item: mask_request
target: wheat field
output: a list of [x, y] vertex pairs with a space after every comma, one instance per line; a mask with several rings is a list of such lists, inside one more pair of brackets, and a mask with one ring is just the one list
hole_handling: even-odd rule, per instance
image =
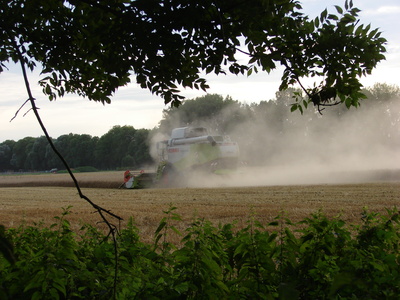
[[[346, 184], [294, 185], [260, 186], [250, 187], [188, 188], [154, 188], [135, 190], [119, 189], [122, 178], [121, 172], [78, 173], [76, 176], [82, 187], [82, 193], [92, 201], [122, 218], [121, 222], [110, 218], [111, 223], [123, 228], [131, 217], [137, 226], [144, 241], [151, 241], [155, 230], [168, 209], [173, 206], [178, 208], [173, 212], [180, 214], [184, 221], [174, 224], [182, 231], [195, 219], [204, 218], [216, 224], [234, 222], [240, 227], [244, 226], [251, 216], [266, 224], [282, 213], [296, 223], [313, 213], [320, 211], [330, 217], [340, 216], [345, 221], [354, 224], [358, 224], [364, 207], [376, 212], [385, 213], [387, 208], [398, 207], [400, 196], [400, 181]], [[80, 198], [77, 191], [72, 185], [72, 181], [67, 174], [44, 174], [36, 175], [0, 176], [0, 224], [10, 228], [25, 224], [29, 225], [41, 223], [49, 225], [55, 222], [54, 216], [60, 216], [64, 208], [70, 207], [68, 218], [74, 230], [78, 230], [85, 222], [101, 228], [106, 228], [97, 212], [85, 200]]]

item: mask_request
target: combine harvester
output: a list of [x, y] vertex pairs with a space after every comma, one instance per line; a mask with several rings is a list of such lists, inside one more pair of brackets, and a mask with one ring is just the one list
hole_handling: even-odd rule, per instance
[[209, 135], [207, 129], [203, 127], [184, 127], [172, 129], [171, 138], [157, 143], [158, 164], [156, 172], [147, 172], [143, 171], [137, 172], [126, 171], [124, 175], [124, 182], [123, 186], [126, 188], [143, 188], [153, 186], [159, 186], [164, 187], [181, 185], [184, 180], [194, 172], [201, 171], [207, 174], [225, 174], [237, 167], [239, 155], [239, 148], [236, 142], [232, 142], [228, 136], [219, 136]]

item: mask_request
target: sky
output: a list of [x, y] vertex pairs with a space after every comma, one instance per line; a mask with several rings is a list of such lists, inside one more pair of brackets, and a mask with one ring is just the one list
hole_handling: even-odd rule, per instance
[[[119, 89], [111, 99], [112, 103], [105, 105], [72, 95], [51, 102], [43, 94], [37, 82], [39, 78], [39, 72], [29, 73], [30, 83], [41, 117], [50, 135], [55, 138], [64, 134], [89, 134], [93, 136], [101, 136], [109, 131], [115, 125], [128, 125], [138, 128], [155, 128], [162, 117], [162, 112], [166, 107], [162, 99], [151, 94], [148, 90], [142, 89], [136, 84], [134, 77], [131, 84]], [[400, 85], [399, 73], [400, 69], [400, 36], [397, 31], [400, 26], [400, 2], [396, 0], [353, 0], [354, 6], [362, 10], [359, 15], [363, 24], [371, 24], [372, 28], [379, 28], [383, 35], [388, 41], [387, 46], [386, 61], [380, 63], [370, 76], [364, 78], [360, 81], [366, 87], [371, 86], [376, 82]], [[28, 98], [21, 71], [16, 65], [9, 65], [9, 69], [0, 74], [0, 143], [6, 139], [18, 140], [28, 136], [38, 137], [44, 135], [32, 111], [27, 113], [29, 106], [23, 107], [15, 119], [10, 121], [23, 103]], [[280, 84], [282, 70], [279, 69], [269, 74], [256, 74], [249, 77], [232, 75], [222, 76], [211, 75], [205, 77], [211, 87], [207, 92], [228, 96], [243, 103], [250, 103], [273, 99]], [[332, 12], [336, 12], [334, 5], [344, 6], [344, 0], [303, 0], [301, 1], [305, 13], [312, 18], [316, 17], [326, 8]], [[203, 96], [206, 92], [189, 89], [181, 93], [188, 99]]]

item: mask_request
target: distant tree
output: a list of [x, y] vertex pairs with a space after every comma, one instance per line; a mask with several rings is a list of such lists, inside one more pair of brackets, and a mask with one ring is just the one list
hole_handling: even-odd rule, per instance
[[26, 137], [17, 141], [13, 148], [13, 154], [10, 162], [13, 167], [17, 170], [29, 170], [31, 165], [27, 158], [35, 141], [35, 138], [31, 137]]
[[70, 147], [71, 157], [69, 161], [71, 161], [71, 165], [75, 168], [81, 166], [94, 166], [96, 162], [95, 159], [95, 155], [94, 155], [98, 139], [91, 136], [87, 134], [83, 134], [79, 135], [74, 133], [70, 142]]
[[[359, 10], [346, 0], [344, 8], [335, 5], [335, 13], [324, 10], [319, 17], [312, 19], [303, 14], [300, 2], [293, 0], [259, 0], [243, 1], [239, 0], [223, 1], [208, 0], [194, 1], [175, 0], [165, 1], [139, 0], [68, 0], [59, 1], [37, 0], [9, 0], [0, 2], [0, 11], [2, 17], [0, 55], [0, 72], [7, 61], [22, 62], [33, 70], [39, 62], [44, 76], [40, 81], [44, 91], [52, 100], [67, 93], [76, 93], [95, 101], [110, 102], [110, 97], [118, 87], [128, 84], [132, 73], [136, 75], [136, 82], [142, 87], [164, 98], [165, 102], [177, 106], [182, 98], [178, 86], [207, 90], [208, 86], [201, 72], [219, 74], [228, 73], [249, 75], [260, 70], [268, 73], [279, 65], [285, 66], [280, 91], [295, 84], [301, 84], [303, 78], [309, 76], [321, 78], [321, 83], [312, 88], [302, 87], [311, 103], [317, 106], [331, 104], [336, 101], [356, 106], [361, 97], [359, 77], [370, 73], [383, 58], [385, 40], [378, 30], [362, 24], [358, 18]], [[249, 61], [238, 60], [238, 54], [247, 54]], [[292, 107], [300, 108], [307, 103], [301, 102]]]
[[95, 157], [95, 153], [97, 145], [99, 138], [96, 136], [92, 137], [91, 135], [86, 134], [82, 134], [79, 138], [79, 155], [80, 161], [76, 164], [79, 166], [93, 166], [97, 167], [97, 163]]
[[129, 144], [128, 149], [129, 156], [132, 156], [133, 162], [132, 166], [136, 168], [143, 168], [144, 166], [152, 164], [153, 160], [150, 154], [149, 145], [149, 138], [150, 130], [146, 129], [138, 129], [135, 133], [133, 138]]
[[[49, 143], [46, 148], [45, 157], [46, 161], [48, 165], [48, 169], [50, 170], [56, 168], [61, 170], [61, 169], [65, 168], [65, 167], [60, 159], [54, 152]], [[56, 143], [56, 140], [53, 141]]]
[[[84, 166], [95, 166], [96, 162], [94, 153], [98, 139], [97, 137], [93, 137], [87, 134], [71, 134], [60, 135], [57, 139], [53, 140], [54, 145], [57, 147], [64, 157], [69, 162], [70, 166], [74, 168]], [[64, 167], [61, 160], [55, 155], [48, 144], [45, 151], [45, 157], [50, 169], [53, 168], [62, 168]]]
[[76, 167], [76, 166], [74, 162], [74, 155], [73, 151], [74, 151], [73, 147], [72, 142], [74, 138], [74, 134], [70, 133], [71, 134], [65, 134], [60, 136], [54, 141], [54, 145], [58, 148], [60, 152], [63, 156], [69, 163], [72, 167]]
[[28, 165], [30, 170], [34, 170], [41, 171], [48, 169], [49, 169], [45, 156], [46, 154], [46, 147], [49, 145], [45, 136], [41, 136], [41, 137], [35, 139], [34, 143], [33, 143], [31, 148], [28, 152], [26, 159], [26, 165]]
[[13, 150], [13, 148], [16, 142], [12, 140], [6, 140], [0, 144], [0, 171], [5, 171], [12, 170], [13, 166], [11, 165], [11, 161]]
[[376, 83], [372, 86], [367, 88], [364, 92], [366, 95], [368, 100], [372, 102], [384, 103], [386, 108], [390, 110], [390, 106], [392, 105], [394, 101], [396, 102], [400, 101], [400, 87], [397, 85], [392, 85], [385, 83]]
[[95, 151], [96, 159], [98, 163], [102, 169], [114, 169], [122, 166], [122, 162], [124, 157], [129, 154], [129, 145], [134, 139], [135, 134], [137, 130], [131, 126], [120, 126], [118, 125], [109, 130], [107, 133], [100, 137]]
[[131, 168], [133, 167], [135, 163], [134, 160], [133, 156], [132, 156], [128, 154], [122, 158], [121, 165], [122, 167]]

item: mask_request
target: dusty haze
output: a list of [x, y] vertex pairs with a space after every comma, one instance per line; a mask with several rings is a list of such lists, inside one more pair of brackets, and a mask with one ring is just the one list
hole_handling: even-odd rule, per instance
[[[219, 132], [218, 127], [218, 122], [235, 114], [231, 109], [218, 116], [191, 124], [181, 124], [176, 120], [175, 126], [203, 126], [209, 128], [212, 134], [229, 134], [231, 139], [239, 143], [240, 151], [240, 165], [236, 172], [225, 176], [216, 176], [208, 174], [191, 172], [190, 177], [185, 173], [186, 182], [181, 184], [190, 187], [288, 185], [294, 184], [355, 183], [400, 180], [400, 99], [394, 99], [381, 103], [363, 103], [360, 108], [348, 110], [341, 105], [328, 108], [321, 115], [311, 107], [302, 116], [296, 111], [274, 121], [262, 114], [251, 117], [250, 121], [238, 123], [228, 132]], [[153, 139], [158, 140], [168, 138], [164, 136]]]

